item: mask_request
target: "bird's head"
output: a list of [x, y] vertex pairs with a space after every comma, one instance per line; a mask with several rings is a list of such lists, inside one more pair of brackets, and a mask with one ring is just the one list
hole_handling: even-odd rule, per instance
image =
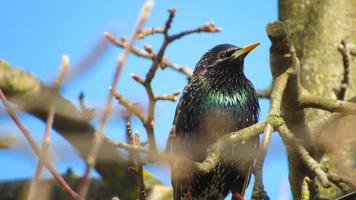
[[197, 64], [193, 76], [213, 77], [211, 78], [222, 77], [228, 75], [234, 75], [234, 74], [238, 75], [243, 73], [244, 59], [247, 54], [259, 45], [259, 43], [253, 43], [242, 48], [229, 44], [224, 44], [218, 45], [214, 47], [204, 54]]

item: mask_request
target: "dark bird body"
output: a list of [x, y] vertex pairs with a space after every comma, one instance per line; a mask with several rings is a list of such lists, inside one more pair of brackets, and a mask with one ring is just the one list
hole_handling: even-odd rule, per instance
[[[215, 142], [221, 135], [247, 127], [257, 122], [259, 107], [254, 87], [251, 83], [245, 76], [243, 72], [244, 58], [259, 43], [255, 43], [243, 48], [239, 48], [233, 45], [225, 44], [216, 46], [205, 53], [196, 66], [191, 79], [183, 92], [175, 113], [174, 123], [176, 130], [176, 134], [168, 146], [168, 150], [177, 155], [185, 156], [193, 160], [201, 162], [205, 159], [209, 145]], [[190, 170], [183, 170], [184, 166], [180, 166], [172, 165], [172, 181], [174, 196], [174, 200], [202, 199], [213, 200], [224, 199], [230, 191], [233, 193], [233, 199], [237, 199], [234, 194], [242, 195], [248, 185], [258, 143], [258, 137], [250, 139], [244, 143], [234, 144], [230, 149], [225, 150], [219, 163], [212, 171], [206, 174], [197, 174]]]

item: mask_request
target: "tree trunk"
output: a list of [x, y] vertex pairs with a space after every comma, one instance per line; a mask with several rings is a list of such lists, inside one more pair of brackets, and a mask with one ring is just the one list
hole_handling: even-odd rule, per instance
[[[301, 84], [310, 94], [336, 99], [341, 86], [341, 82], [343, 78], [344, 69], [342, 57], [337, 48], [341, 40], [345, 40], [348, 45], [354, 45], [356, 41], [356, 0], [279, 0], [279, 18], [286, 26], [288, 30], [292, 35], [294, 45], [301, 65], [300, 74]], [[303, 132], [295, 126], [291, 127], [298, 137], [304, 140], [309, 150], [313, 152], [315, 157], [320, 159], [323, 165], [332, 171], [347, 176], [355, 174], [354, 161], [356, 139], [352, 131], [356, 130], [351, 127], [345, 130], [345, 122], [353, 122], [355, 125], [355, 117], [346, 117], [341, 119], [343, 120], [342, 129], [340, 129], [340, 122], [333, 124], [332, 128], [320, 133], [311, 132], [309, 137]], [[294, 199], [300, 199], [300, 188], [302, 180], [306, 175], [304, 169], [295, 161], [292, 150], [288, 150], [290, 169], [290, 181]], [[356, 59], [351, 56], [350, 63], [350, 81], [346, 91], [346, 100], [355, 95], [355, 83], [353, 82], [356, 72], [353, 68], [356, 64]], [[333, 186], [328, 189], [320, 189], [319, 194], [321, 198], [332, 199], [340, 195], [340, 190]], [[309, 109], [305, 109], [304, 114], [307, 122], [323, 117], [329, 113]], [[289, 123], [300, 126], [303, 125], [304, 121], [289, 121]], [[342, 164], [340, 158], [341, 154], [343, 157]]]

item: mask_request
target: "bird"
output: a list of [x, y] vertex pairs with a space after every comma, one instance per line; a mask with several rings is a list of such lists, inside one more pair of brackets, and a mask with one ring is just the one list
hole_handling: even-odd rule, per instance
[[[253, 43], [242, 48], [236, 46], [231, 44], [221, 44], [214, 47], [207, 51], [196, 64], [191, 78], [182, 93], [176, 109], [173, 124], [175, 128], [174, 136], [167, 143], [166, 151], [175, 155], [182, 156], [201, 163], [206, 158], [208, 146], [212, 144], [222, 135], [248, 127], [258, 122], [259, 104], [255, 89], [252, 83], [248, 80], [243, 71], [244, 67], [244, 60], [247, 54], [259, 45], [259, 43]], [[192, 169], [187, 169], [183, 166], [173, 163], [171, 169], [171, 178], [174, 200], [216, 200], [223, 199], [230, 193], [232, 193], [232, 199], [237, 200], [242, 199], [249, 182], [259, 142], [258, 136], [249, 139], [243, 143], [234, 144], [229, 148], [224, 151], [216, 167], [209, 172], [204, 174], [195, 173]]]

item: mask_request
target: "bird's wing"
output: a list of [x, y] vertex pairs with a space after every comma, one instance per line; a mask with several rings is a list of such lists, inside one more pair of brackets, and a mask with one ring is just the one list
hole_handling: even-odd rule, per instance
[[[198, 129], [199, 125], [200, 113], [200, 98], [199, 94], [193, 95], [192, 96], [192, 92], [197, 92], [197, 85], [194, 85], [194, 80], [193, 78], [183, 91], [180, 99], [177, 106], [173, 123], [175, 127], [176, 132], [175, 137], [171, 138], [167, 145], [166, 151], [175, 154], [179, 156], [184, 156], [189, 158], [195, 160], [200, 156], [199, 153], [192, 149], [197, 147], [192, 138], [196, 133]], [[174, 191], [174, 200], [180, 200], [186, 196], [184, 196], [188, 187], [191, 178], [189, 174], [189, 169], [181, 169], [186, 166], [176, 166], [172, 162], [171, 172], [173, 189]]]

